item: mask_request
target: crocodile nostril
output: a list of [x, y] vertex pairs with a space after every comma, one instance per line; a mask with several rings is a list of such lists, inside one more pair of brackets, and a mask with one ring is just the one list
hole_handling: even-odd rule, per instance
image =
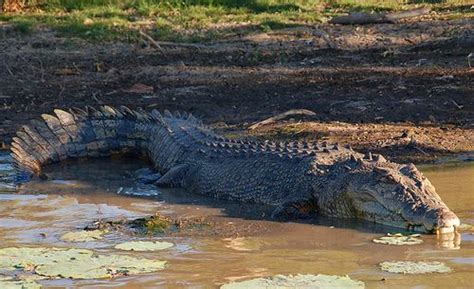
[[437, 228], [437, 232], [440, 233], [449, 233], [454, 232], [459, 225], [460, 225], [460, 221], [458, 217], [451, 211], [443, 211], [441, 215], [438, 219], [436, 223], [434, 224], [434, 228]]
[[456, 227], [460, 225], [460, 221], [458, 217], [452, 212], [450, 211], [446, 211], [448, 212], [444, 212], [442, 216], [438, 219], [438, 221], [436, 225], [441, 228], [442, 227], [451, 227], [455, 226]]

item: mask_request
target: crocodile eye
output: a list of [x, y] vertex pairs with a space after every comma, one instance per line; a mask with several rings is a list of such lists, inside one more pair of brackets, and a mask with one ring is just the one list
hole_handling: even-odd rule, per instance
[[396, 183], [397, 181], [396, 177], [393, 175], [388, 175], [387, 178], [389, 181]]
[[378, 178], [380, 181], [392, 183], [397, 183], [397, 180], [395, 176], [391, 174], [382, 174], [384, 175], [380, 175]]

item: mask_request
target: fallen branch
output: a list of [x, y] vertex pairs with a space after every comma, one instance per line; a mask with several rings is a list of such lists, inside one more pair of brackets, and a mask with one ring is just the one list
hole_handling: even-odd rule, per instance
[[317, 27], [301, 26], [296, 26], [298, 27], [294, 27], [277, 30], [274, 32], [270, 34], [274, 35], [278, 35], [282, 33], [285, 34], [294, 33], [296, 32], [307, 35], [311, 35], [314, 37], [318, 37], [325, 41], [328, 46], [332, 49], [337, 49], [337, 45], [331, 40], [329, 34], [321, 28]]
[[402, 19], [408, 18], [415, 17], [427, 14], [430, 12], [430, 8], [418, 8], [405, 11], [392, 13], [361, 13], [359, 12], [355, 13], [351, 13], [348, 15], [338, 16], [331, 19], [328, 23], [335, 24], [349, 25], [356, 24], [366, 24], [389, 23], [394, 23]]
[[151, 37], [151, 36], [144, 32], [145, 31], [139, 30], [139, 34], [148, 40], [153, 46], [161, 51], [163, 51], [162, 45], [163, 46], [168, 46], [185, 47], [189, 47], [198, 49], [207, 47], [208, 46], [189, 43], [181, 43], [171, 42], [161, 41], [157, 41]]
[[197, 49], [206, 48], [209, 46], [196, 44], [190, 43], [180, 43], [172, 42], [156, 41], [162, 46], [168, 46], [185, 47], [189, 47]]
[[140, 29], [139, 34], [144, 37], [156, 48], [163, 52], [163, 50], [161, 46], [157, 43], [157, 41], [152, 38], [152, 37], [141, 30]]
[[254, 130], [262, 126], [274, 123], [275, 122], [294, 116], [313, 116], [317, 114], [315, 112], [305, 109], [293, 109], [277, 115], [256, 123], [249, 127], [250, 130]]
[[398, 21], [397, 20], [414, 17], [418, 17], [419, 16], [428, 14], [431, 10], [430, 8], [415, 8], [417, 9], [413, 9], [399, 12], [391, 13], [387, 14], [386, 17], [394, 22]]

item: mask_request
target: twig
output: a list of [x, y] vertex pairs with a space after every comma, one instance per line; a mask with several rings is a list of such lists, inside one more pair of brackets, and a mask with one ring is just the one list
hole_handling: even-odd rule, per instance
[[78, 73], [82, 73], [82, 70], [74, 63], [76, 62], [73, 62], [73, 66], [77, 71]]
[[98, 103], [100, 105], [101, 105], [104, 103], [100, 100], [99, 100], [95, 93], [92, 93], [92, 99]]
[[179, 43], [175, 42], [159, 41], [154, 40], [153, 38], [144, 32], [140, 30], [139, 33], [148, 40], [157, 48], [163, 51], [162, 46], [167, 46], [186, 47], [194, 48], [196, 49], [207, 48], [210, 46], [190, 43]]
[[323, 30], [315, 27], [313, 31], [313, 35], [316, 36], [321, 37], [328, 45], [331, 49], [336, 49], [338, 48], [336, 44], [330, 39], [328, 34]]
[[60, 87], [61, 89], [59, 94], [58, 97], [60, 101], [63, 101], [63, 93], [64, 93], [66, 88], [65, 85], [61, 84], [60, 83]]
[[188, 47], [198, 49], [204, 48], [208, 48], [210, 46], [204, 45], [202, 45], [190, 43], [182, 43], [172, 42], [160, 41], [156, 41], [162, 46], [169, 46], [184, 47]]
[[43, 63], [40, 59], [39, 61], [40, 65], [40, 69], [41, 77], [40, 81], [43, 83], [45, 82], [44, 74], [44, 70]]
[[277, 115], [256, 123], [249, 127], [250, 130], [254, 130], [261, 126], [270, 124], [280, 120], [282, 120], [288, 117], [293, 116], [299, 115], [308, 116], [313, 116], [317, 114], [315, 112], [305, 109], [293, 109]]
[[455, 100], [451, 99], [449, 100], [459, 109], [463, 109], [463, 105], [459, 105]]
[[5, 59], [4, 61], [4, 67], [5, 65], [7, 72], [11, 75], [9, 76], [14, 76], [14, 75], [7, 63]]
[[155, 40], [149, 35], [144, 32], [145, 31], [140, 30], [139, 33], [139, 34], [147, 39], [154, 47], [158, 49], [162, 52], [164, 51], [162, 47], [158, 44], [156, 40]]

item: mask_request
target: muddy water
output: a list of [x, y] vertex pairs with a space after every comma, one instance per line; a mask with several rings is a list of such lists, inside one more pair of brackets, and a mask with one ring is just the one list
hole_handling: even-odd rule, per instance
[[[100, 252], [111, 252], [114, 244], [134, 238], [126, 234], [112, 233], [100, 242], [78, 243], [66, 243], [59, 240], [61, 234], [85, 226], [98, 219], [115, 217], [132, 218], [154, 214], [156, 211], [169, 216], [204, 216], [213, 221], [216, 230], [199, 234], [169, 236], [160, 238], [177, 244], [174, 248], [154, 253], [138, 253], [134, 254], [168, 261], [168, 268], [157, 273], [103, 280], [67, 280], [39, 281], [46, 288], [78, 287], [83, 288], [102, 288], [114, 286], [125, 288], [215, 288], [227, 282], [277, 274], [294, 274], [299, 273], [343, 275], [365, 282], [367, 288], [471, 288], [474, 277], [474, 235], [468, 232], [462, 233], [460, 246], [440, 241], [433, 235], [422, 236], [424, 243], [413, 246], [390, 246], [372, 243], [372, 239], [392, 229], [371, 226], [363, 223], [334, 220], [316, 220], [310, 224], [300, 223], [282, 223], [265, 220], [265, 208], [218, 202], [178, 191], [160, 191], [134, 184], [129, 173], [144, 166], [143, 162], [107, 160], [71, 164], [52, 167], [48, 170], [50, 181], [29, 183], [20, 189], [9, 187], [8, 164], [0, 164], [4, 176], [0, 178], [0, 246], [34, 246], [79, 247], [92, 248]], [[422, 168], [447, 204], [457, 213], [464, 223], [474, 224], [474, 164], [462, 165], [427, 166]], [[377, 263], [394, 260], [443, 261], [455, 271], [447, 274], [401, 275], [386, 273], [379, 270]], [[129, 196], [130, 193], [149, 195], [144, 197]], [[5, 157], [0, 157], [0, 163], [9, 161]]]

